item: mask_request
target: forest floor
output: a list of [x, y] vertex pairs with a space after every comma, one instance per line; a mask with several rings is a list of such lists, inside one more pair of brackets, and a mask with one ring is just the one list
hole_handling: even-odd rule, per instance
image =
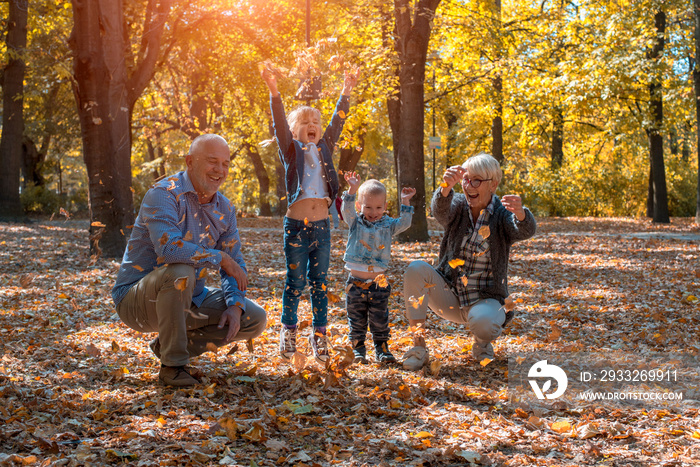
[[[642, 219], [541, 218], [536, 237], [512, 247], [509, 274], [510, 293], [517, 306], [517, 316], [495, 344], [496, 358], [490, 362], [476, 362], [470, 355], [472, 340], [466, 327], [429, 317], [426, 336], [433, 364], [419, 373], [374, 363], [343, 368], [347, 327], [344, 306], [343, 255], [347, 230], [333, 230], [329, 320], [335, 352], [332, 368], [323, 370], [310, 358], [287, 363], [278, 358], [278, 330], [285, 269], [280, 219], [240, 219], [241, 237], [250, 274], [248, 297], [267, 309], [268, 330], [249, 347], [243, 342], [200, 356], [191, 363], [207, 373], [203, 385], [182, 391], [157, 385], [158, 362], [147, 345], [154, 335], [141, 334], [124, 326], [115, 314], [110, 294], [119, 263], [89, 257], [87, 220], [41, 220], [28, 224], [0, 224], [0, 465], [239, 465], [243, 466], [412, 465], [680, 466], [700, 464], [700, 381], [676, 404], [588, 402], [522, 405], [509, 396], [509, 367], [531, 352], [643, 356], [660, 351], [697, 359], [700, 351], [700, 228], [689, 219], [673, 219], [671, 225], [657, 225]], [[392, 244], [392, 263], [387, 275], [393, 288], [390, 304], [393, 352], [400, 357], [411, 345], [403, 310], [401, 274], [411, 260], [437, 258], [441, 231], [431, 222], [431, 243]], [[302, 301], [299, 316], [308, 327], [309, 301]], [[299, 351], [309, 354], [308, 345], [302, 339]]]

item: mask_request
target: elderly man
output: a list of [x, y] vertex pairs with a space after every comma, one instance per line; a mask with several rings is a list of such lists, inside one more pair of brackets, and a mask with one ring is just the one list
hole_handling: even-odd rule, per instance
[[[159, 377], [161, 383], [174, 386], [191, 386], [199, 382], [196, 371], [187, 365], [191, 358], [235, 340], [248, 340], [261, 334], [266, 324], [266, 313], [260, 306], [245, 298], [247, 274], [242, 254], [234, 207], [218, 190], [227, 177], [230, 160], [229, 144], [220, 136], [205, 133], [194, 140], [185, 159], [187, 170], [177, 173], [158, 182], [146, 193], [125, 252], [112, 294], [118, 315], [127, 326], [141, 332], [158, 332], [158, 337], [149, 345], [161, 362]], [[221, 290], [204, 287], [205, 268], [219, 270], [221, 277]]]

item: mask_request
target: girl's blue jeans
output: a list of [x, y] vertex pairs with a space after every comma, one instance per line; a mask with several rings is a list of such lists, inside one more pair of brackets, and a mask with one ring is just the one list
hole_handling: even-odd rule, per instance
[[329, 268], [331, 239], [330, 223], [328, 219], [306, 223], [302, 221], [284, 217], [284, 247], [287, 270], [285, 288], [283, 294], [283, 308], [281, 322], [286, 325], [296, 325], [298, 321], [297, 311], [300, 298], [308, 279], [311, 290], [311, 304], [313, 316], [312, 325], [318, 327], [327, 326], [327, 310], [328, 300], [326, 292], [327, 274]]

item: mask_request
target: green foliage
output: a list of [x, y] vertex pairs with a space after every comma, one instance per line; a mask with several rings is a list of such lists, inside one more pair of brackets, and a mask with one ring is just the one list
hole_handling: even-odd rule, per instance
[[49, 189], [44, 186], [37, 186], [30, 184], [20, 193], [20, 199], [25, 212], [30, 213], [48, 215], [54, 215], [58, 213], [62, 207], [68, 214], [82, 213], [87, 212], [88, 207], [87, 196], [87, 192], [85, 188], [79, 189], [70, 194], [59, 194], [53, 190]]

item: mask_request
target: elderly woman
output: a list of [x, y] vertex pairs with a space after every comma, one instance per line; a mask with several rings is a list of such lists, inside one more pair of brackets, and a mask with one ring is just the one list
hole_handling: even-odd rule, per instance
[[[474, 337], [472, 352], [477, 361], [494, 358], [492, 342], [501, 334], [502, 330], [512, 317], [512, 312], [506, 313], [504, 305], [508, 295], [507, 275], [510, 247], [514, 242], [532, 237], [536, 230], [536, 222], [531, 212], [523, 206], [519, 195], [505, 195], [500, 199], [495, 193], [503, 175], [499, 162], [489, 154], [482, 153], [468, 159], [463, 165], [448, 168], [443, 177], [444, 182], [434, 193], [431, 205], [432, 213], [445, 230], [439, 253], [439, 262], [436, 268], [423, 261], [413, 261], [404, 274], [404, 297], [410, 326], [420, 329], [414, 335], [414, 346], [404, 357], [404, 369], [418, 370], [428, 363], [428, 353], [420, 328], [426, 319], [428, 307], [442, 318], [456, 323], [467, 324]], [[464, 194], [456, 194], [452, 187], [460, 181]]]

